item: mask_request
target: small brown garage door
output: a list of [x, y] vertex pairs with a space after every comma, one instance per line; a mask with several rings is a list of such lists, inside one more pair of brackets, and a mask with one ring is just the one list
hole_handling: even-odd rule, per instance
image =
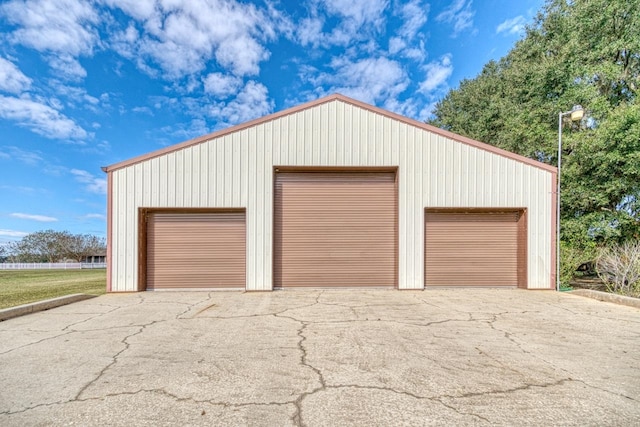
[[150, 213], [147, 222], [147, 289], [206, 288], [245, 288], [245, 212], [232, 213]]
[[395, 286], [396, 256], [396, 216], [395, 173], [335, 172], [281, 172], [276, 175], [275, 191], [274, 258], [274, 287], [332, 287]]
[[515, 286], [526, 287], [526, 246], [525, 219], [522, 211], [474, 211], [460, 212], [427, 210], [425, 216], [425, 286]]

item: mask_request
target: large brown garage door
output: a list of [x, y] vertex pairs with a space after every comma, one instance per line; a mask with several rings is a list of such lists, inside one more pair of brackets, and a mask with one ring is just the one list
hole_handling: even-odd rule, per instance
[[347, 287], [370, 286], [396, 286], [396, 196], [395, 173], [335, 172], [278, 172], [276, 176], [275, 188], [274, 261], [274, 287]]
[[442, 210], [427, 210], [425, 216], [425, 286], [513, 286], [526, 287], [526, 231], [523, 211], [475, 211], [457, 212]]
[[245, 212], [219, 213], [150, 213], [147, 218], [147, 245], [146, 250], [147, 266], [146, 273], [147, 289], [206, 288], [245, 288]]

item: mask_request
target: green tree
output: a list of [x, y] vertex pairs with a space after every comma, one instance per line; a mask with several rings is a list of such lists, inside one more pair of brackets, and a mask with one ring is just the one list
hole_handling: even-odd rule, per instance
[[583, 104], [588, 115], [579, 123], [566, 122], [563, 126], [562, 239], [570, 248], [591, 250], [596, 245], [605, 245], [638, 238], [640, 233], [640, 110], [637, 98], [640, 76], [640, 0], [549, 0], [522, 38], [503, 59], [489, 62], [476, 78], [462, 81], [458, 89], [452, 90], [435, 106], [432, 124], [550, 164], [557, 164], [557, 123], [559, 111], [567, 111], [575, 104]]
[[51, 263], [59, 261], [62, 257], [62, 240], [69, 234], [66, 232], [60, 232], [52, 230], [45, 230], [28, 234], [19, 241], [14, 243], [12, 249], [15, 259], [19, 262], [49, 262]]
[[8, 246], [4, 244], [0, 244], [0, 262], [4, 262], [7, 258], [9, 254], [9, 250]]
[[85, 256], [95, 254], [104, 251], [106, 247], [105, 239], [95, 236], [87, 234], [79, 234], [75, 235], [65, 231], [44, 230], [31, 233], [11, 245], [10, 251], [13, 259], [17, 262], [58, 262], [63, 260], [70, 259], [80, 262]]
[[63, 240], [61, 241], [62, 247], [62, 253], [65, 258], [72, 259], [80, 263], [85, 257], [98, 254], [105, 251], [106, 245], [105, 239], [89, 234], [78, 234], [76, 235], [65, 235]]

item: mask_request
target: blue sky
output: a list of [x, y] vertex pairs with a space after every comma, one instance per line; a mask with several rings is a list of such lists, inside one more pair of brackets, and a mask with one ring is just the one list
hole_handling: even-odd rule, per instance
[[337, 92], [418, 120], [427, 119], [435, 103], [464, 78], [473, 78], [490, 59], [497, 59], [507, 53], [542, 6], [544, 0], [456, 0], [452, 1], [342, 0], [251, 1], [220, 0], [0, 0], [0, 245], [38, 230], [51, 229], [106, 236], [106, 177], [100, 167]]

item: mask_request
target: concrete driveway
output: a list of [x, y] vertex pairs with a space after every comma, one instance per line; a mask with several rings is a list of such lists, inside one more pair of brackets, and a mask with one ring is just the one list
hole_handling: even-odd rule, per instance
[[276, 426], [299, 425], [638, 425], [640, 418], [640, 310], [551, 291], [463, 289], [457, 290], [399, 291], [386, 290], [282, 291], [267, 293], [214, 292], [164, 292], [108, 295], [0, 323], [0, 425], [255, 425]]

